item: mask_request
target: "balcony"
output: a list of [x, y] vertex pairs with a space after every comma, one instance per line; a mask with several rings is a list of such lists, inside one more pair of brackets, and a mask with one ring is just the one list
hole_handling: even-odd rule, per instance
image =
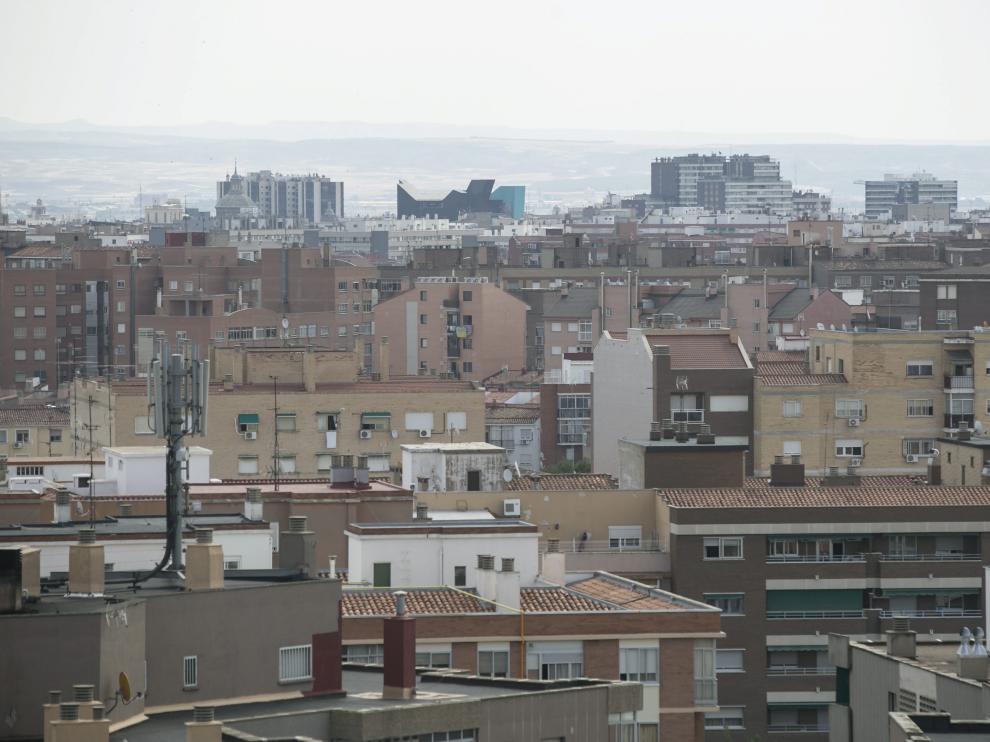
[[944, 389], [949, 390], [974, 390], [974, 377], [970, 375], [965, 375], [963, 376], [944, 376]]
[[834, 676], [836, 673], [835, 667], [807, 667], [785, 666], [772, 666], [767, 668], [767, 675], [772, 676]]
[[767, 563], [838, 563], [865, 562], [865, 554], [861, 554], [838, 555], [811, 555], [771, 554], [767, 556]]
[[975, 417], [972, 413], [966, 414], [944, 414], [944, 428], [951, 429], [967, 428], [969, 429], [973, 428]]
[[782, 724], [772, 723], [768, 725], [768, 733], [775, 733], [813, 732], [824, 733], [830, 732], [827, 724], [816, 723], [812, 724]]
[[838, 619], [849, 618], [863, 618], [865, 613], [861, 610], [824, 610], [802, 611], [767, 611], [767, 619], [821, 619], [834, 618]]
[[704, 422], [704, 409], [682, 409], [680, 410], [673, 410], [671, 414], [673, 422], [700, 423]]
[[942, 608], [923, 610], [919, 609], [913, 610], [881, 610], [881, 618], [895, 618], [899, 617], [920, 618], [949, 618], [972, 617], [979, 617], [983, 615], [982, 609]]
[[[606, 540], [596, 540], [582, 541], [578, 539], [556, 543], [553, 548], [565, 555], [565, 569], [569, 572], [587, 572], [601, 570], [622, 575], [670, 574], [670, 555], [656, 539], [641, 539], [638, 546]], [[547, 551], [547, 542], [541, 542], [541, 554]]]
[[880, 559], [884, 561], [912, 562], [931, 561], [981, 561], [981, 554], [949, 553], [938, 553], [916, 554], [881, 554]]

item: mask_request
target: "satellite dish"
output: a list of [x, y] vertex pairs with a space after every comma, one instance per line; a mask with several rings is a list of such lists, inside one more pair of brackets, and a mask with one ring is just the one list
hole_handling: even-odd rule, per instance
[[505, 468], [502, 475], [503, 480], [507, 483], [511, 482], [513, 478], [513, 474], [511, 469]]
[[281, 325], [283, 329], [288, 329], [289, 325], [289, 322], [288, 318], [283, 317], [281, 321]]
[[125, 672], [121, 671], [118, 676], [118, 692], [122, 700], [126, 703], [130, 701], [132, 697], [132, 690], [128, 675]]
[[399, 436], [399, 432], [397, 429], [393, 429], [392, 431], [391, 429], [391, 437], [396, 440]]

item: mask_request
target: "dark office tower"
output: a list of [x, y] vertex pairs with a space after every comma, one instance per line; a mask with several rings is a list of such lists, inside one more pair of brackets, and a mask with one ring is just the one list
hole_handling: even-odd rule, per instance
[[461, 214], [478, 213], [511, 214], [511, 207], [506, 201], [492, 198], [494, 180], [484, 179], [476, 179], [470, 181], [466, 190], [452, 190], [444, 196], [426, 196], [416, 191], [408, 182], [400, 180], [397, 185], [397, 214], [400, 218], [407, 217], [436, 217], [456, 221]]

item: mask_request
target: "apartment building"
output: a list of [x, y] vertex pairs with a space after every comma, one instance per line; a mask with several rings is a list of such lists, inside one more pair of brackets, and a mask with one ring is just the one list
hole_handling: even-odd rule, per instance
[[440, 277], [417, 277], [414, 287], [381, 303], [376, 310], [376, 334], [390, 339], [390, 371], [394, 374], [436, 376], [483, 381], [500, 377], [505, 380], [519, 374], [525, 367], [525, 330], [527, 306], [520, 300], [483, 278]]
[[549, 381], [559, 379], [565, 355], [579, 353], [590, 354], [595, 343], [604, 330], [622, 331], [631, 326], [639, 326], [639, 314], [638, 287], [631, 281], [626, 285], [608, 282], [598, 287], [576, 287], [562, 286], [556, 299], [543, 307], [543, 328], [537, 331], [537, 344], [543, 346], [543, 369]]
[[984, 371], [990, 360], [990, 336], [977, 332], [854, 332], [811, 330], [807, 355], [772, 353], [760, 356], [755, 383], [755, 470], [765, 475], [776, 455], [800, 455], [810, 471], [820, 473], [830, 466], [858, 468], [862, 474], [921, 473], [938, 437], [990, 424], [990, 377]]
[[[237, 377], [210, 386], [208, 443], [213, 453], [212, 476], [222, 478], [254, 478], [274, 475], [327, 477], [343, 456], [361, 460], [374, 476], [390, 478], [399, 470], [401, 444], [423, 442], [424, 438], [446, 436], [452, 427], [463, 440], [485, 440], [484, 392], [464, 381], [418, 377], [378, 378], [356, 375], [353, 353], [294, 349], [290, 347], [238, 352], [243, 365], [231, 374], [220, 360], [214, 372]], [[113, 384], [109, 391], [102, 380], [79, 379], [73, 391], [81, 399], [92, 395], [95, 445], [142, 445], [155, 438], [149, 425], [145, 384], [127, 381]], [[88, 422], [73, 411], [72, 428], [80, 436]]]
[[964, 625], [978, 624], [983, 614], [983, 573], [989, 546], [990, 488], [931, 486], [918, 478], [834, 476], [805, 479], [801, 465], [786, 462], [774, 469], [770, 479], [751, 479], [739, 488], [661, 489], [661, 541], [669, 534], [673, 591], [721, 608], [725, 637], [717, 649], [720, 711], [705, 720], [712, 740], [825, 740], [828, 736], [828, 706], [836, 700], [835, 669], [827, 653], [829, 633], [843, 633], [857, 640], [880, 641], [899, 617], [909, 617], [914, 630], [934, 641], [953, 642]]
[[241, 178], [243, 193], [257, 206], [259, 214], [270, 227], [302, 227], [333, 222], [344, 217], [344, 183], [317, 174], [297, 175], [285, 175], [267, 170], [248, 173], [244, 176], [238, 176], [236, 169], [234, 175], [216, 183], [218, 201], [229, 193], [232, 179]]
[[12, 461], [19, 457], [64, 456], [72, 454], [72, 442], [69, 433], [69, 413], [66, 407], [52, 404], [43, 405], [25, 405], [14, 407], [0, 407], [0, 456], [5, 456]]
[[792, 187], [790, 181], [780, 179], [779, 163], [766, 155], [752, 156], [747, 154], [727, 156], [719, 154], [703, 155], [688, 155], [655, 159], [651, 164], [651, 199], [667, 206], [699, 206], [712, 211], [762, 211], [789, 216], [792, 211]]
[[518, 468], [523, 471], [538, 471], [541, 467], [541, 431], [539, 406], [531, 404], [523, 405], [490, 405], [486, 407], [485, 419], [486, 427], [485, 442], [504, 448], [507, 466]]
[[605, 333], [594, 349], [592, 428], [594, 472], [618, 474], [619, 468], [619, 438], [645, 436], [654, 422], [670, 421], [695, 435], [704, 430], [742, 445], [750, 445], [753, 427], [753, 367], [739, 338], [733, 330], [671, 330], [630, 328], [624, 339]]
[[[642, 708], [627, 720], [626, 738], [652, 742], [662, 739], [704, 740], [703, 717], [718, 706], [714, 643], [720, 638], [719, 612], [703, 604], [603, 572], [559, 585], [521, 586], [511, 559], [500, 561], [497, 572], [486, 563], [479, 568], [478, 594], [447, 587], [408, 588], [407, 602], [411, 614], [416, 616], [416, 664], [424, 667], [460, 670], [483, 677], [546, 680], [586, 677], [640, 682], [643, 686]], [[382, 617], [390, 614], [392, 601], [388, 590], [345, 588], [342, 605], [343, 653], [345, 661], [382, 663], [383, 657]], [[481, 584], [510, 583], [515, 587], [497, 601]]]
[[865, 213], [867, 217], [880, 218], [888, 218], [900, 206], [915, 204], [924, 204], [943, 205], [949, 208], [950, 213], [955, 212], [958, 206], [958, 182], [954, 180], [941, 180], [929, 173], [921, 172], [908, 177], [885, 173], [883, 180], [868, 180], [864, 182]]
[[990, 310], [987, 299], [990, 288], [990, 266], [974, 266], [966, 268], [952, 268], [922, 276], [920, 280], [920, 319], [922, 328], [944, 330], [982, 328], [990, 324]]

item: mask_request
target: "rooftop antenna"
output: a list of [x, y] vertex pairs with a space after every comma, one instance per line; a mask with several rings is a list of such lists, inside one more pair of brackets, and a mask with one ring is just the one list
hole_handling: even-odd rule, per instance
[[273, 458], [273, 466], [272, 470], [274, 487], [275, 492], [279, 492], [280, 453], [279, 442], [278, 417], [278, 402], [277, 398], [278, 390], [278, 382], [279, 376], [270, 374], [269, 378], [273, 380], [274, 400], [274, 435]]

